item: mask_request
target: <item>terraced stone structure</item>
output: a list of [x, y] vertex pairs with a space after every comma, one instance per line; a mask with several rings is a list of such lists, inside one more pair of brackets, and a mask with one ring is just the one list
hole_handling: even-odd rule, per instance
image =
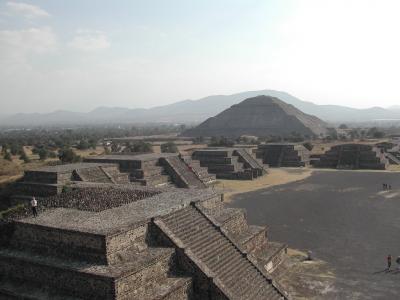
[[343, 144], [339, 145], [335, 145], [321, 156], [319, 161], [314, 164], [316, 167], [325, 168], [348, 169], [369, 169], [382, 170], [386, 169], [389, 163], [383, 152], [378, 148], [373, 145], [357, 144]]
[[215, 116], [208, 119], [196, 127], [184, 131], [181, 135], [187, 137], [201, 137], [223, 136], [231, 138], [238, 138], [245, 135], [261, 137], [276, 136], [289, 137], [295, 132], [302, 135], [311, 137], [316, 136], [325, 135], [327, 131], [327, 124], [321, 120], [314, 116], [306, 114], [296, 108], [292, 105], [286, 103], [275, 97], [260, 95], [260, 96], [249, 98], [239, 103], [234, 105]]
[[186, 188], [205, 188], [212, 180], [205, 170], [200, 170], [197, 172], [175, 153], [164, 153], [160, 154], [152, 153], [151, 154], [131, 155], [106, 155], [84, 159], [88, 162], [107, 163], [115, 163], [119, 165], [120, 171], [129, 175], [130, 182], [153, 187], [167, 186], [174, 184], [179, 187]]
[[248, 152], [244, 149], [232, 148], [206, 148], [208, 149], [195, 150], [192, 154], [192, 160], [198, 161], [201, 167], [207, 168], [208, 172], [215, 175], [217, 179], [236, 179], [251, 180], [265, 174], [266, 172], [266, 167]]
[[[101, 206], [105, 196], [98, 198], [101, 188], [93, 190], [91, 205], [96, 209], [87, 209], [79, 206], [64, 208], [58, 207], [41, 211], [37, 218], [28, 217], [14, 221], [14, 230], [6, 246], [0, 249], [0, 299], [216, 299], [287, 299], [291, 298], [270, 277], [268, 272], [282, 257], [286, 247], [269, 242], [266, 237], [266, 229], [262, 227], [248, 226], [242, 210], [224, 208], [220, 196], [208, 189], [170, 189], [166, 191], [157, 190], [143, 198], [125, 202], [130, 193], [139, 195], [132, 186], [114, 185], [111, 192], [109, 207]], [[110, 188], [103, 190], [102, 195], [110, 193]], [[86, 190], [85, 197], [90, 197], [90, 190]], [[79, 196], [71, 194], [70, 200]]]
[[399, 165], [400, 165], [400, 146], [398, 143], [392, 142], [380, 142], [382, 143], [377, 143], [376, 146], [377, 147], [382, 150], [383, 154], [384, 153], [390, 164]]
[[118, 165], [114, 164], [86, 163], [77, 163], [75, 164], [70, 164], [44, 167], [38, 169], [25, 171], [24, 176], [21, 181], [17, 183], [17, 189], [19, 194], [24, 194], [38, 196], [48, 196], [58, 194], [62, 192], [63, 188], [77, 181], [84, 182], [113, 183], [115, 184], [128, 183], [128, 176], [119, 172]]
[[300, 144], [290, 143], [268, 143], [268, 144], [260, 144], [255, 152], [257, 158], [262, 160], [263, 163], [268, 165], [271, 167], [304, 167], [310, 165], [310, 151]]

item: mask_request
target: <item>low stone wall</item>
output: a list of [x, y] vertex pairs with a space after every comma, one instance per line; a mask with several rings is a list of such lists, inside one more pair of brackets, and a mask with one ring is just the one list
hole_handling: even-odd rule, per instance
[[10, 279], [20, 279], [31, 283], [35, 283], [40, 286], [47, 286], [62, 293], [81, 298], [88, 299], [115, 299], [114, 281], [112, 277], [94, 275], [60, 265], [52, 265], [39, 261], [28, 261], [23, 258], [4, 256], [0, 254], [0, 273], [5, 275]]
[[57, 173], [55, 172], [45, 172], [35, 171], [27, 170], [29, 171], [25, 171], [24, 177], [24, 181], [29, 182], [46, 183], [50, 184], [54, 184], [58, 183]]
[[146, 240], [148, 233], [148, 223], [138, 224], [133, 228], [124, 232], [119, 233], [112, 235], [106, 237], [107, 261], [109, 264], [113, 264], [119, 262], [121, 255], [129, 251], [139, 252], [147, 248]]
[[243, 246], [247, 253], [251, 253], [259, 250], [267, 244], [266, 234], [266, 230], [265, 228], [262, 230], [260, 230], [256, 232], [248, 239], [243, 242]]
[[82, 260], [94, 263], [106, 264], [107, 262], [105, 236], [56, 228], [52, 228], [38, 225], [18, 222], [16, 222], [14, 232], [12, 236], [10, 244], [12, 248], [23, 250], [29, 250], [35, 253], [57, 257], [69, 258]]
[[135, 293], [141, 289], [144, 289], [152, 283], [155, 283], [160, 280], [166, 277], [166, 276], [175, 264], [175, 254], [173, 250], [172, 251], [163, 256], [158, 258], [153, 264], [147, 265], [141, 269], [136, 272], [127, 274], [115, 280], [115, 299], [122, 299], [132, 297]]
[[222, 223], [222, 227], [232, 234], [236, 234], [238, 235], [248, 228], [245, 212], [241, 210], [235, 210], [235, 212], [226, 220]]
[[27, 182], [18, 182], [16, 185], [15, 190], [16, 188], [16, 194], [27, 195], [39, 197], [44, 197], [53, 196], [61, 193], [62, 191], [63, 186], [61, 185], [45, 184], [39, 184]]

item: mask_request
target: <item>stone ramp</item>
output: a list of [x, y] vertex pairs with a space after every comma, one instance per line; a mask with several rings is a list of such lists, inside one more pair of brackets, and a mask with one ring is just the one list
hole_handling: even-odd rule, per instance
[[392, 154], [390, 153], [385, 153], [386, 158], [388, 159], [391, 164], [393, 164], [400, 165], [400, 160]]
[[204, 273], [209, 275], [214, 281], [218, 287], [225, 295], [228, 299], [285, 299], [283, 295], [276, 289], [271, 280], [264, 276], [258, 269], [221, 231], [195, 206], [189, 205], [188, 207], [164, 217], [158, 218], [154, 222], [173, 242], [181, 247], [190, 258]]
[[242, 149], [238, 149], [237, 152], [242, 158], [244, 160], [253, 168], [258, 169], [256, 168], [263, 169], [264, 169], [264, 166], [255, 158], [249, 153], [246, 150]]
[[74, 172], [76, 176], [78, 176], [81, 181], [89, 182], [110, 183], [114, 183], [111, 177], [107, 175], [101, 167], [97, 167], [95, 168], [91, 168], [76, 170]]
[[216, 180], [216, 176], [213, 174], [209, 173], [207, 168], [205, 167], [201, 167], [200, 163], [201, 162], [197, 160], [193, 160], [191, 156], [187, 155], [181, 155], [181, 158], [186, 165], [191, 168], [196, 174], [199, 179], [207, 186], [212, 185]]
[[189, 168], [179, 157], [175, 156], [176, 157], [168, 157], [161, 159], [167, 171], [171, 176], [175, 182], [178, 186], [187, 188], [191, 187], [202, 188], [206, 188], [205, 184], [201, 181], [194, 171]]

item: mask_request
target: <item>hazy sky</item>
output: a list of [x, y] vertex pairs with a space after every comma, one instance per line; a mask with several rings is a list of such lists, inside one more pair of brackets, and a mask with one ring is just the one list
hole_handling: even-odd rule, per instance
[[0, 1], [0, 114], [19, 112], [45, 112], [61, 109], [88, 111], [99, 106], [146, 107], [171, 103], [179, 100], [199, 98], [214, 94], [230, 94], [247, 90], [274, 89], [288, 92], [302, 99], [321, 104], [340, 104], [357, 107], [400, 105], [400, 68], [400, 1], [396, 0], [241, 0], [201, 0], [125, 1], [93, 0], [43, 1]]

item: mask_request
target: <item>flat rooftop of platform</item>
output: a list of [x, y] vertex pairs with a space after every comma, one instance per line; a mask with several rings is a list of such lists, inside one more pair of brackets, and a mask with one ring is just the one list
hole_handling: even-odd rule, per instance
[[208, 152], [225, 151], [231, 151], [238, 150], [238, 148], [231, 147], [215, 148], [209, 147], [211, 148], [197, 149], [193, 151], [196, 152]]
[[48, 172], [55, 173], [70, 172], [74, 170], [84, 169], [88, 168], [92, 168], [102, 166], [114, 166], [114, 164], [96, 163], [85, 162], [83, 163], [78, 163], [62, 165], [48, 166], [36, 169], [28, 170], [28, 172]]
[[179, 154], [175, 153], [147, 153], [149, 154], [128, 155], [118, 154], [104, 155], [92, 157], [89, 157], [84, 160], [88, 161], [92, 160], [99, 161], [97, 160], [112, 161], [148, 161], [158, 159], [162, 157], [167, 157], [176, 156]]
[[278, 142], [274, 142], [276, 143], [269, 143], [257, 145], [260, 147], [271, 146], [302, 146], [302, 144], [301, 143], [297, 143], [281, 142], [282, 143]]
[[127, 204], [98, 212], [94, 212], [68, 208], [57, 208], [49, 209], [41, 213], [35, 218], [31, 217], [18, 220], [17, 222], [40, 225], [42, 226], [105, 235], [111, 235], [115, 233], [122, 232], [132, 228], [134, 224], [145, 222], [154, 217], [160, 216], [164, 215], [188, 205], [192, 201], [199, 201], [208, 199], [219, 195], [210, 189], [170, 189], [159, 194]]

